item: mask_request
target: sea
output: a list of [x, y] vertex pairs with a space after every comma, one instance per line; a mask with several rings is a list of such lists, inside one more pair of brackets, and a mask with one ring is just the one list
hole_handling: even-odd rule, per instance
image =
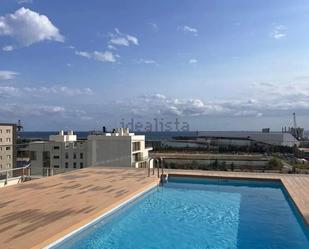
[[[170, 131], [172, 132], [135, 132], [135, 134], [140, 135], [145, 135], [145, 139], [148, 140], [168, 140], [174, 138], [172, 137], [187, 136], [193, 136], [197, 134], [197, 132], [195, 131], [183, 131], [179, 132], [175, 131]], [[21, 131], [19, 135], [22, 139], [41, 140], [46, 140], [48, 139], [50, 135], [54, 135], [58, 134], [58, 131]], [[89, 131], [77, 131], [73, 133], [78, 136], [76, 137], [79, 139], [86, 139], [88, 135], [89, 135], [93, 132]]]
[[[149, 141], [150, 140], [167, 140], [171, 139], [175, 137], [186, 136], [193, 136], [197, 135], [197, 131], [181, 131], [159, 132], [140, 132], [138, 131], [134, 134], [141, 135], [145, 135], [145, 139]], [[24, 131], [20, 132], [20, 134], [21, 139], [44, 140], [48, 140], [49, 136], [50, 135], [54, 135], [58, 134], [58, 131]], [[86, 139], [88, 135], [89, 135], [93, 132], [90, 131], [77, 131], [73, 133], [76, 134], [78, 139]], [[305, 136], [309, 138], [309, 131], [305, 131]]]

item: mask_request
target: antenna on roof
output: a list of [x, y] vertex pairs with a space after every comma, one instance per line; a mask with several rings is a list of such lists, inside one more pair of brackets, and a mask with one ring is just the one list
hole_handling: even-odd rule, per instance
[[20, 137], [20, 132], [23, 131], [23, 125], [22, 125], [20, 120], [18, 120], [18, 122], [16, 126], [17, 136], [18, 140]]
[[293, 114], [293, 116], [294, 128], [297, 129], [296, 115], [295, 111]]
[[18, 132], [19, 132], [23, 130], [23, 127], [21, 123], [21, 120], [18, 120], [17, 127], [16, 125], [17, 131]]

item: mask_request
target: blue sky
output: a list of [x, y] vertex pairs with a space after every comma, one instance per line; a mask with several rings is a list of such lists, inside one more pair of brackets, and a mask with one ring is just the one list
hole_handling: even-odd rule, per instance
[[86, 1], [68, 0], [0, 0], [0, 122], [15, 122], [20, 118], [28, 130], [78, 129], [82, 130], [97, 129], [104, 124], [110, 128], [118, 126], [122, 119], [144, 122], [159, 118], [165, 121], [178, 119], [189, 123], [192, 130], [253, 130], [269, 127], [278, 131], [283, 126], [292, 125], [292, 113], [297, 112], [299, 125], [309, 127], [309, 48], [308, 44], [309, 2], [305, 0], [261, 0], [257, 1], [237, 0], [156, 1], [152, 0], [111, 1], [93, 0]]

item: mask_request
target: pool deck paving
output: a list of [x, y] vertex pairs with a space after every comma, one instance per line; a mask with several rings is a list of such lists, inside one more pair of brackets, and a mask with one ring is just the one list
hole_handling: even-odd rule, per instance
[[74, 171], [68, 173], [35, 180], [12, 186], [7, 187], [0, 189], [0, 249], [15, 249], [41, 248], [82, 226], [146, 189], [150, 187], [158, 184], [158, 178], [154, 176], [148, 178], [146, 169], [114, 168], [93, 167]]
[[[31, 181], [17, 185], [0, 189], [0, 248], [13, 249], [42, 248], [91, 221], [139, 193], [159, 183], [156, 174], [148, 178], [146, 169], [98, 167], [93, 167], [54, 176]], [[233, 172], [178, 170], [167, 170], [163, 172], [170, 175], [215, 177], [237, 179], [268, 180], [281, 181], [292, 198], [305, 220], [309, 225], [309, 175], [292, 175], [257, 173]]]

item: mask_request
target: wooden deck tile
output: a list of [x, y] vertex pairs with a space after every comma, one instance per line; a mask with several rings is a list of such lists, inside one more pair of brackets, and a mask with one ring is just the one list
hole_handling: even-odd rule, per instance
[[146, 169], [113, 168], [94, 167], [96, 168], [88, 168], [46, 178], [31, 181], [21, 184], [0, 189], [0, 248], [13, 249], [41, 248], [70, 232], [85, 224], [150, 186], [158, 184], [158, 178], [154, 177], [147, 177], [147, 173]]

